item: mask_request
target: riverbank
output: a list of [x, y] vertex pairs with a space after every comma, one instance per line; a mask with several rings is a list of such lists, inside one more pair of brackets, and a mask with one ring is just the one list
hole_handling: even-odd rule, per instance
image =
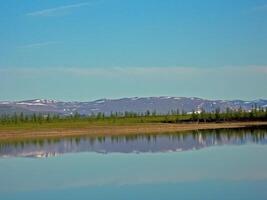
[[178, 124], [160, 123], [129, 124], [115, 125], [106, 125], [88, 124], [83, 126], [79, 126], [74, 124], [72, 128], [71, 124], [67, 127], [55, 127], [39, 126], [29, 128], [25, 127], [0, 127], [0, 140], [4, 140], [29, 139], [48, 138], [52, 137], [87, 136], [106, 136], [121, 135], [142, 134], [179, 132], [210, 129], [235, 128], [240, 128], [258, 126], [267, 126], [267, 122], [228, 122], [226, 123], [182, 123]]

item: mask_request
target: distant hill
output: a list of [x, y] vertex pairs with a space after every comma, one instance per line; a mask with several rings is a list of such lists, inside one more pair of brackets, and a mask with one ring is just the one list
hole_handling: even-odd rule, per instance
[[183, 111], [188, 113], [194, 111], [199, 112], [203, 109], [207, 112], [211, 112], [218, 108], [220, 108], [223, 112], [227, 108], [234, 110], [241, 108], [248, 111], [254, 106], [265, 108], [267, 107], [267, 100], [260, 99], [252, 101], [234, 100], [211, 100], [193, 97], [189, 98], [185, 97], [168, 97], [164, 96], [162, 97], [139, 97], [115, 99], [100, 99], [95, 101], [83, 102], [67, 102], [42, 99], [38, 99], [21, 101], [11, 102], [6, 101], [4, 102], [0, 102], [0, 114], [5, 114], [3, 113], [11, 114], [15, 112], [19, 113], [22, 112], [26, 114], [37, 113], [56, 113], [62, 115], [71, 115], [77, 112], [83, 115], [87, 115], [96, 114], [100, 112], [108, 115], [112, 112], [124, 112], [126, 111], [140, 113], [144, 113], [148, 110], [152, 112], [156, 111], [157, 113], [166, 114], [170, 112], [179, 110], [181, 112]]

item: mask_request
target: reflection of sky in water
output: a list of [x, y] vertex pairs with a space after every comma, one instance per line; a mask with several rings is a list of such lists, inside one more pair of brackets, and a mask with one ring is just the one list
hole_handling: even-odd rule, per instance
[[209, 148], [199, 151], [189, 151], [182, 153], [159, 153], [153, 154], [149, 153], [143, 154], [110, 154], [106, 155], [94, 153], [90, 153], [70, 154], [65, 156], [53, 157], [46, 159], [36, 159], [12, 158], [0, 159], [0, 187], [0, 195], [13, 194], [19, 192], [31, 192], [44, 191], [77, 190], [83, 188], [91, 189], [97, 187], [118, 187], [126, 187], [131, 188], [140, 187], [140, 185], [154, 185], [179, 184], [184, 183], [189, 184], [212, 181], [216, 183], [224, 182], [239, 183], [251, 183], [249, 182], [267, 183], [267, 160], [265, 159], [267, 152], [267, 146], [249, 145], [235, 147], [229, 146]]
[[11, 156], [41, 157], [52, 156], [65, 153], [86, 152], [111, 153], [118, 152], [124, 153], [141, 152], [157, 152], [180, 151], [199, 149], [212, 146], [231, 145], [258, 144], [267, 144], [267, 133], [266, 129], [241, 129], [237, 130], [203, 131], [173, 134], [151, 135], [120, 136], [106, 137], [97, 137], [93, 138], [91, 137], [69, 138], [54, 140], [40, 140], [24, 141], [9, 143], [0, 143], [0, 156], [4, 157]]
[[85, 199], [179, 199], [222, 199], [267, 199], [267, 159], [265, 159], [267, 154], [267, 145], [257, 145], [264, 144], [261, 139], [257, 142], [245, 142], [246, 145], [235, 145], [215, 146], [196, 151], [174, 152], [166, 152], [131, 154], [119, 153], [105, 154], [101, 154], [93, 152], [87, 153], [76, 153], [68, 154], [64, 156], [52, 157], [45, 159], [13, 158], [0, 158], [0, 199]]

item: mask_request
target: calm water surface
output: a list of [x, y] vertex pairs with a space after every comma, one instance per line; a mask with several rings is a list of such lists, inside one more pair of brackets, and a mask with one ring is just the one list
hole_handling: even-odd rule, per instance
[[167, 134], [144, 136], [80, 138], [69, 138], [54, 140], [34, 140], [0, 143], [0, 199], [6, 200], [11, 199], [97, 199], [120, 199], [124, 200], [145, 199], [251, 199], [267, 199], [267, 128], [258, 128], [256, 129], [238, 129], [194, 132], [181, 134]]

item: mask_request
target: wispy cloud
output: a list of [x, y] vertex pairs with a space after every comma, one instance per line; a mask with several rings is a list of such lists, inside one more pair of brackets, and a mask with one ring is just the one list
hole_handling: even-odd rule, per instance
[[165, 67], [117, 67], [95, 68], [82, 68], [78, 67], [66, 68], [47, 68], [47, 71], [60, 71], [60, 72], [77, 76], [110, 76], [133, 77], [162, 77], [160, 78], [167, 77], [177, 77], [177, 79], [191, 78], [193, 76], [206, 76], [206, 74], [214, 74], [218, 75], [227, 74], [234, 74], [238, 75], [240, 73], [253, 73], [258, 74], [267, 73], [267, 66], [227, 66], [216, 68], [209, 67], [205, 67], [199, 68], [200, 67], [180, 66], [167, 66]]
[[[91, 68], [71, 67], [65, 67], [43, 68], [6, 68], [0, 69], [1, 73], [7, 72], [8, 73], [17, 74], [29, 76], [34, 75], [40, 75], [44, 76], [45, 75], [49, 76], [55, 74], [61, 74], [61, 76], [70, 76], [78, 78], [98, 77], [115, 78], [122, 78], [129, 77], [127, 78], [150, 79], [162, 79], [170, 77], [176, 77], [180, 79], [183, 79], [189, 75], [191, 76], [199, 73], [201, 70], [197, 68], [189, 67], [177, 67], [172, 67], [113, 67], [99, 68], [95, 67]], [[210, 69], [206, 69], [208, 74], [210, 71]]]
[[149, 76], [158, 75], [163, 75], [176, 74], [193, 73], [195, 72], [195, 68], [187, 67], [177, 67], [173, 66], [175, 67], [119, 67], [99, 68], [65, 68], [61, 70], [65, 72], [65, 73], [69, 73], [74, 75], [83, 76], [99, 75], [124, 76], [144, 76], [151, 75]]
[[243, 99], [266, 98], [267, 84], [267, 66], [258, 66], [241, 66], [211, 67], [185, 67], [181, 66], [151, 67], [94, 67], [90, 68], [57, 66], [53, 67], [38, 67], [34, 68], [18, 67], [6, 67], [0, 66], [0, 90], [3, 91], [1, 95], [6, 98], [1, 100], [9, 100], [9, 98], [24, 99], [35, 97], [44, 97], [60, 99], [75, 99], [79, 98], [83, 99], [92, 98], [96, 99], [105, 97], [112, 98], [131, 96], [195, 96], [207, 98], [226, 99]]
[[83, 2], [85, 3], [80, 3], [76, 4], [66, 5], [52, 8], [36, 11], [25, 14], [28, 16], [35, 16], [50, 17], [55, 16], [64, 15], [68, 13], [72, 10], [76, 8], [78, 8], [91, 5], [91, 2]]
[[60, 42], [51, 41], [49, 42], [44, 42], [36, 43], [28, 44], [20, 46], [17, 47], [20, 49], [25, 49], [36, 48], [40, 48], [46, 46], [57, 44]]
[[[67, 75], [71, 75], [80, 77], [101, 76], [110, 76], [133, 77], [163, 77], [166, 75], [167, 77], [172, 76], [179, 78], [183, 78], [183, 75], [190, 77], [194, 75], [204, 75], [219, 74], [217, 75], [234, 74], [247, 73], [251, 74], [253, 73], [258, 74], [262, 74], [267, 73], [267, 66], [232, 66], [227, 66], [218, 68], [204, 67], [201, 68], [197, 67], [169, 66], [171, 67], [111, 67], [99, 68], [95, 67], [91, 68], [71, 67], [64, 67], [42, 68], [0, 68], [0, 72], [13, 72], [17, 73], [36, 74], [40, 73], [44, 75], [45, 74], [52, 74], [59, 73]], [[27, 45], [29, 48], [37, 46], [38, 48], [38, 44]]]
[[253, 11], [267, 11], [267, 4], [263, 4], [265, 5], [258, 6], [253, 8]]
[[267, 66], [257, 66], [253, 68], [257, 71], [257, 72], [267, 74]]

